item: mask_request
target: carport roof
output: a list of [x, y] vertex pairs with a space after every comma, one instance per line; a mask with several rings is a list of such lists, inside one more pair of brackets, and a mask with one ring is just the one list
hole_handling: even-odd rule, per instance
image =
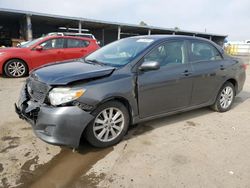
[[132, 30], [138, 29], [143, 30], [147, 30], [170, 33], [183, 34], [201, 36], [226, 38], [227, 36], [228, 35], [223, 35], [211, 33], [201, 32], [182, 30], [177, 30], [173, 28], [168, 28], [152, 26], [144, 26], [133, 24], [122, 23], [118, 22], [114, 22], [99, 20], [92, 19], [79, 17], [75, 17], [58, 15], [43, 13], [34, 12], [30, 11], [18, 10], [10, 9], [0, 8], [0, 16], [3, 15], [13, 16], [17, 15], [29, 15], [34, 16], [41, 19], [44, 18], [55, 21], [55, 18], [59, 23], [58, 19], [62, 19], [72, 21], [81, 21], [87, 25], [91, 26], [95, 28], [112, 28], [114, 29], [120, 26], [122, 28]]

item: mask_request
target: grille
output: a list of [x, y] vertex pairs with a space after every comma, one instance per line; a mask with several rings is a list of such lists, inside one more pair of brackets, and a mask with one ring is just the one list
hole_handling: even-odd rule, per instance
[[31, 78], [29, 78], [27, 82], [27, 90], [29, 95], [34, 101], [42, 103], [45, 101], [47, 94], [49, 90], [49, 88], [46, 84], [35, 80]]

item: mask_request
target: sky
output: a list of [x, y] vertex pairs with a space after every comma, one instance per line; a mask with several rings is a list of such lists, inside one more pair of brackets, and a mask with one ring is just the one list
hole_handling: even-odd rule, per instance
[[170, 28], [177, 27], [184, 30], [213, 33], [227, 35], [229, 40], [245, 40], [250, 39], [250, 0], [187, 0], [183, 1], [175, 0], [87, 0], [7, 0], [0, 0], [0, 8], [16, 9], [30, 11], [53, 14], [86, 18], [134, 24], [139, 24], [141, 20], [149, 25]]

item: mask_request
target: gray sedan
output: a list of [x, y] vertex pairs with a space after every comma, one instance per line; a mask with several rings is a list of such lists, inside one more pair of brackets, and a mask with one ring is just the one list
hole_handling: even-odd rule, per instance
[[231, 108], [235, 97], [242, 89], [245, 81], [245, 72], [246, 66], [240, 61], [225, 54], [221, 48], [211, 41], [194, 37], [182, 36], [152, 35], [150, 36], [141, 36], [123, 39], [110, 44], [96, 51], [85, 58], [47, 65], [31, 73], [21, 92], [20, 98], [16, 106], [16, 111], [20, 118], [24, 119], [31, 124], [36, 135], [43, 140], [51, 144], [64, 145], [77, 148], [81, 138], [85, 137], [90, 144], [97, 147], [105, 147], [113, 145], [121, 141], [128, 129], [129, 125], [172, 114], [207, 106], [219, 112], [226, 112]]

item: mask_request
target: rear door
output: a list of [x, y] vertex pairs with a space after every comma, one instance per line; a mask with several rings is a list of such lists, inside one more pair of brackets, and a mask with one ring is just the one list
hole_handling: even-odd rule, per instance
[[90, 43], [89, 41], [82, 39], [66, 38], [66, 48], [64, 49], [65, 59], [73, 59], [80, 58], [87, 55], [89, 52], [88, 47]]
[[189, 61], [192, 68], [193, 88], [192, 94], [191, 105], [198, 105], [203, 104], [208, 102], [216, 95], [217, 91], [221, 84], [225, 73], [224, 70], [225, 69], [224, 65], [224, 61], [220, 53], [217, 48], [210, 43], [205, 41], [197, 40], [189, 40], [188, 46], [189, 48]]
[[160, 69], [152, 71], [144, 72], [139, 72], [138, 79], [138, 98], [139, 106], [140, 118], [144, 118], [160, 114], [177, 110], [189, 106], [190, 101], [191, 97], [192, 87], [192, 79], [190, 78], [191, 70], [189, 64], [187, 63], [186, 42], [183, 40], [177, 40], [164, 43], [158, 46], [145, 56], [143, 61], [156, 61], [160, 63]]
[[45, 64], [54, 62], [58, 61], [62, 61], [64, 58], [63, 53], [64, 43], [64, 39], [62, 38], [53, 38], [55, 39], [50, 39], [43, 42], [38, 45], [42, 46], [42, 50], [36, 50], [35, 48], [31, 50], [31, 54], [30, 57], [32, 64], [34, 64], [35, 67], [40, 66]]

